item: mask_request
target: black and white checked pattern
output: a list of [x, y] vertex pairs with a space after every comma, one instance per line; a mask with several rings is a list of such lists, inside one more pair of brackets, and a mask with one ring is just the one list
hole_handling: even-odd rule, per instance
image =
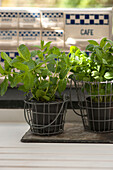
[[0, 12], [0, 17], [6, 17], [13, 18], [11, 17], [16, 18], [18, 17], [18, 13], [16, 12]]
[[19, 36], [24, 37], [28, 36], [29, 37], [39, 37], [40, 35], [40, 31], [19, 31]]
[[66, 14], [66, 22], [65, 20], [66, 24], [67, 25], [109, 25], [109, 15], [107, 14]]
[[17, 36], [17, 31], [0, 31], [0, 36], [7, 36], [5, 37], [12, 36]]
[[25, 12], [27, 13], [23, 12], [20, 12], [19, 15], [20, 18], [40, 18], [40, 13], [29, 13]]
[[42, 13], [42, 18], [63, 18], [63, 13], [59, 12], [61, 13], [55, 12], [57, 13], [52, 12], [48, 13], [50, 12], [46, 12]]
[[64, 35], [63, 31], [42, 31], [42, 36], [45, 37], [49, 37], [47, 36], [52, 37], [63, 37], [63, 33]]

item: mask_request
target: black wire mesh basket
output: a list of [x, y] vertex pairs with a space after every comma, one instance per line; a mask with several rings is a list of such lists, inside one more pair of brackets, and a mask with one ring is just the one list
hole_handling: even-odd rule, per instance
[[[72, 87], [72, 81], [74, 81], [76, 93], [80, 110], [80, 115], [74, 108], [72, 103], [71, 101], [71, 105], [74, 111], [77, 115], [81, 116], [85, 131], [86, 130], [100, 133], [109, 132], [113, 131], [113, 81], [97, 82], [78, 81], [77, 81], [74, 79], [72, 79], [71, 82], [71, 89]], [[71, 90], [70, 93], [71, 95]], [[71, 99], [71, 96], [70, 97]]]
[[48, 136], [62, 133], [64, 130], [65, 117], [66, 115], [67, 110], [67, 106], [69, 99], [69, 97], [65, 95], [64, 96], [62, 102], [60, 99], [59, 101], [43, 103], [34, 101], [25, 100], [24, 103], [24, 114], [26, 122], [30, 125], [30, 129], [33, 134], [45, 136], [47, 135]]

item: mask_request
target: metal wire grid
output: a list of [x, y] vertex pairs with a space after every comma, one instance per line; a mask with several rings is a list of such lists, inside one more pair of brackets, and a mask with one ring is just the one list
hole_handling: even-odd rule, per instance
[[[74, 79], [73, 79], [74, 81], [76, 93], [80, 110], [80, 114], [76, 112], [73, 106], [72, 102], [71, 101], [71, 105], [74, 111], [77, 115], [81, 116], [85, 131], [86, 130], [87, 130], [100, 133], [109, 132], [113, 131], [113, 81], [99, 82], [91, 82], [81, 81], [77, 81]], [[72, 87], [72, 80], [71, 82], [71, 86], [70, 90]], [[70, 93], [71, 95], [71, 92]], [[71, 99], [71, 96], [70, 97]]]
[[37, 103], [36, 101], [30, 102], [32, 101], [24, 101], [24, 114], [26, 122], [30, 125], [30, 128], [32, 133], [37, 135], [48, 136], [62, 133], [64, 130], [65, 117], [67, 109], [67, 104], [69, 100], [68, 98], [66, 99], [65, 97], [64, 101], [53, 102], [43, 103]]

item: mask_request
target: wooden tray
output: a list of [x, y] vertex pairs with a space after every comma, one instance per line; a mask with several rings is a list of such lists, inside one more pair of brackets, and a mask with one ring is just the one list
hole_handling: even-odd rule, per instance
[[104, 133], [100, 134], [91, 132], [85, 131], [84, 130], [82, 122], [76, 122], [72, 123], [67, 123], [65, 124], [64, 133], [58, 135], [54, 135], [47, 137], [49, 136], [41, 136], [33, 135], [30, 130], [27, 131], [23, 137], [22, 136], [21, 142], [30, 143], [109, 143], [113, 144], [113, 132], [111, 133]]

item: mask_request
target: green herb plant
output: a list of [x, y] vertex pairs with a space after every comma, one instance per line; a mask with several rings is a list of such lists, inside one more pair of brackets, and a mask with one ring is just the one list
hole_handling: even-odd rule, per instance
[[[95, 82], [93, 83], [85, 83], [88, 92], [91, 91], [92, 95], [100, 95], [100, 96], [99, 100], [98, 97], [93, 97], [93, 100], [96, 101], [104, 102], [106, 100], [104, 96], [105, 94], [109, 94], [113, 93], [113, 88], [111, 83], [109, 83], [112, 79], [113, 81], [113, 41], [106, 39], [108, 38], [103, 38], [98, 44], [98, 42], [93, 40], [89, 40], [89, 45], [85, 49], [91, 52], [91, 55], [89, 57], [85, 52], [79, 51], [81, 50], [74, 46], [71, 46], [70, 51], [72, 63], [73, 66], [71, 71], [73, 72], [76, 77], [76, 80], [90, 82]], [[100, 82], [101, 83], [96, 83], [96, 82]], [[109, 100], [109, 97], [106, 99]], [[107, 83], [103, 83], [106, 82], [107, 80]]]
[[[2, 59], [4, 59], [4, 69], [0, 64], [0, 72], [1, 76], [5, 77], [3, 82], [1, 83], [0, 88], [0, 92], [1, 96], [3, 96], [7, 90], [8, 86], [8, 82], [10, 82], [10, 86], [13, 88], [17, 86], [19, 82], [21, 84], [18, 89], [24, 91], [26, 95], [30, 92], [31, 92], [33, 99], [37, 100], [38, 101], [46, 102], [55, 100], [56, 91], [57, 92], [58, 92], [60, 97], [62, 96], [62, 92], [65, 90], [67, 82], [68, 82], [68, 72], [69, 74], [71, 68], [71, 64], [69, 59], [69, 55], [66, 55], [64, 52], [62, 53], [59, 48], [55, 47], [50, 48], [51, 42], [44, 44], [44, 41], [41, 41], [41, 45], [39, 46], [35, 46], [35, 51], [34, 49], [31, 53], [29, 50], [24, 44], [20, 45], [18, 49], [17, 49], [19, 54], [13, 59], [10, 58], [6, 53], [2, 52], [1, 55]], [[33, 59], [34, 55], [38, 57], [38, 59], [34, 60]]]

